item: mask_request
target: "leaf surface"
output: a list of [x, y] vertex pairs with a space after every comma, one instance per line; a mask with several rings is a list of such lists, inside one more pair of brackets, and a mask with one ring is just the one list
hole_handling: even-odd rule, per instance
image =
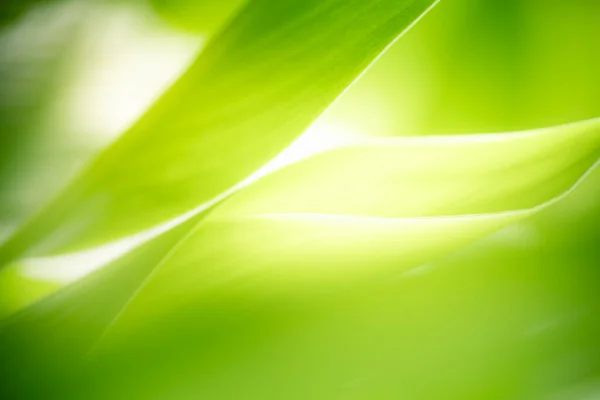
[[[85, 391], [97, 384], [98, 395], [102, 397], [105, 378], [114, 379], [122, 397], [162, 390], [171, 391], [207, 375], [215, 368], [228, 368], [269, 341], [315, 323], [351, 306], [404, 271], [421, 265], [535, 213], [560, 199], [596, 164], [599, 141], [598, 120], [593, 120], [541, 132], [506, 135], [512, 146], [497, 146], [496, 137], [457, 137], [452, 150], [461, 159], [461, 172], [482, 169], [482, 174], [469, 185], [460, 185], [461, 177], [471, 181], [468, 174], [453, 174], [449, 165], [437, 173], [453, 175], [466, 198], [480, 184], [483, 191], [491, 190], [486, 175], [505, 178], [517, 172], [530, 177], [524, 189], [532, 197], [512, 210], [489, 209], [484, 214], [435, 215], [440, 209], [424, 201], [417, 217], [364, 216], [372, 209], [363, 205], [346, 210], [346, 215], [291, 213], [280, 203], [285, 214], [252, 214], [273, 201], [273, 194], [289, 188], [276, 186], [258, 196], [257, 188], [278, 181], [275, 176], [304, 168], [319, 160], [315, 157], [286, 168], [238, 193], [228, 210], [204, 219], [200, 215], [144, 245], [133, 253], [11, 318], [3, 327], [1, 341], [10, 349], [27, 349], [29, 341], [37, 346], [32, 365], [47, 365], [48, 355], [61, 351], [89, 359], [91, 370], [82, 369]], [[495, 207], [515, 204], [511, 199], [515, 183], [510, 179], [498, 179], [493, 191], [472, 200], [476, 210], [492, 199]], [[432, 149], [437, 149], [440, 163], [456, 160], [446, 155], [449, 146], [426, 146], [418, 153], [411, 141], [408, 153], [423, 157], [414, 164], [423, 166], [424, 178], [431, 172], [424, 162], [432, 160]], [[381, 208], [401, 202], [405, 191], [396, 191]], [[137, 375], [120, 380], [122, 365]], [[251, 208], [240, 209], [245, 197], [256, 200]], [[432, 178], [430, 191], [438, 185], [438, 180]], [[391, 184], [374, 186], [385, 191]], [[336, 155], [340, 149], [319, 156]], [[388, 179], [395, 181], [397, 174], [388, 174]], [[452, 214], [451, 203], [444, 212]], [[536, 140], [542, 134], [544, 146]]]
[[38, 254], [85, 248], [128, 236], [170, 220], [198, 207], [230, 189], [276, 154], [304, 130], [396, 38], [433, 4], [434, 0], [380, 0], [365, 2], [361, 0], [294, 0], [283, 2], [256, 0], [243, 9], [224, 31], [212, 41], [189, 71], [127, 132], [111, 147], [101, 155], [59, 196], [4, 244], [0, 251], [0, 265], [35, 249]]
[[218, 287], [244, 289], [248, 280], [256, 293], [274, 293], [285, 296], [294, 293], [302, 297], [309, 293], [369, 287], [368, 282], [383, 282], [408, 269], [416, 267], [540, 211], [564, 197], [592, 170], [600, 157], [600, 118], [579, 123], [528, 132], [492, 135], [472, 135], [441, 138], [404, 139], [359, 145], [329, 151], [274, 172], [239, 192], [209, 216], [209, 220], [180, 247], [139, 294], [123, 316], [123, 320], [143, 320], [150, 314], [157, 318], [191, 302]]
[[276, 171], [247, 187], [218, 210], [211, 218], [270, 214], [325, 214], [398, 218], [406, 218], [495, 213], [533, 208], [552, 199], [571, 188], [600, 157], [600, 118], [554, 127], [513, 133], [368, 139], [321, 153]]

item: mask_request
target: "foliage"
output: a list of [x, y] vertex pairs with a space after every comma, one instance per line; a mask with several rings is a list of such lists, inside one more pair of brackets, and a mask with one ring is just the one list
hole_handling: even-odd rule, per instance
[[[100, 153], [48, 204], [22, 224], [0, 247], [0, 285], [33, 295], [0, 323], [2, 398], [133, 398], [288, 399], [487, 398], [538, 398], [594, 377], [598, 370], [598, 324], [589, 316], [600, 310], [594, 299], [597, 209], [581, 199], [598, 199], [596, 165], [600, 155], [600, 119], [511, 133], [354, 139], [266, 170], [265, 165], [311, 126], [397, 38], [435, 4], [434, 0], [254, 0], [247, 2], [152, 2], [174, 24], [196, 31], [216, 31], [195, 62], [126, 132]], [[71, 284], [36, 291], [34, 283], [14, 277], [23, 259], [87, 250], [133, 237], [136, 244], [108, 264]], [[547, 383], [554, 364], [566, 365], [575, 353], [584, 372], [561, 371], [559, 382]], [[557, 218], [562, 207], [573, 211], [574, 225]], [[533, 227], [545, 237], [536, 239], [526, 235]]]

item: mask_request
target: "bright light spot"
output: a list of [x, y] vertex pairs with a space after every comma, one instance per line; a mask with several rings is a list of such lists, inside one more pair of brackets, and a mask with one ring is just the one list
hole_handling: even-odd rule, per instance
[[67, 284], [80, 279], [113, 261], [142, 244], [182, 223], [204, 209], [209, 207], [219, 199], [215, 200], [172, 220], [145, 231], [93, 249], [62, 255], [27, 259], [22, 262], [19, 267], [20, 274], [31, 279]]
[[20, 274], [31, 279], [66, 284], [73, 282], [83, 277], [123, 255], [134, 246], [130, 245], [129, 240], [124, 240], [90, 250], [71, 254], [40, 258], [33, 258], [25, 260], [20, 264], [19, 269]]
[[356, 130], [342, 124], [325, 120], [317, 120], [305, 133], [273, 159], [258, 170], [246, 180], [242, 183], [245, 185], [287, 165], [291, 164], [318, 153], [355, 142], [365, 137], [364, 135]]

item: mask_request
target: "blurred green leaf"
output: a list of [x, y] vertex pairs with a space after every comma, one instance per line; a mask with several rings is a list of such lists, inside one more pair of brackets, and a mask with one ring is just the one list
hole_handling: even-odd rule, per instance
[[280, 3], [258, 0], [248, 5], [222, 33], [216, 37], [186, 74], [126, 133], [110, 148], [95, 160], [64, 192], [6, 242], [0, 250], [2, 264], [34, 249], [40, 252], [78, 249], [115, 240], [152, 227], [188, 212], [228, 190], [279, 151], [310, 124], [394, 39], [432, 5], [433, 0], [323, 1], [296, 0]]
[[366, 139], [316, 155], [268, 175], [236, 195], [214, 214], [213, 218], [262, 214], [326, 214], [371, 216], [397, 218], [491, 213], [530, 208], [550, 200], [568, 190], [600, 158], [600, 118], [587, 121], [537, 130], [500, 134], [383, 138]]
[[[289, 189], [280, 185], [278, 176], [299, 177], [293, 171], [315, 172], [311, 166], [322, 158], [332, 157], [328, 171], [351, 157], [359, 160], [372, 150], [382, 151], [378, 146], [360, 146], [334, 150], [282, 170], [238, 193], [225, 208], [192, 231], [202, 214], [148, 243], [122, 259], [9, 319], [3, 328], [0, 343], [15, 352], [11, 359], [23, 361], [22, 369], [33, 372], [23, 379], [38, 379], [35, 365], [58, 372], [45, 385], [61, 384], [55, 390], [98, 390], [89, 396], [104, 397], [107, 377], [114, 381], [110, 395], [125, 399], [135, 394], [173, 397], [173, 392], [204, 381], [213, 369], [227, 368], [228, 363], [250, 356], [255, 369], [263, 357], [253, 352], [275, 337], [321, 325], [325, 317], [360, 304], [359, 300], [401, 272], [420, 265], [530, 215], [556, 201], [557, 191], [567, 191], [597, 162], [600, 142], [599, 119], [551, 129], [515, 134], [437, 138], [394, 143], [392, 151], [415, 156], [414, 164], [423, 167], [420, 179], [404, 181], [381, 170], [382, 163], [370, 163], [379, 184], [373, 187], [368, 179], [357, 179], [355, 184], [385, 191], [397, 181], [400, 185], [382, 205], [378, 196], [345, 210], [346, 215], [300, 214], [288, 197], [277, 197]], [[454, 199], [472, 199], [471, 206], [481, 214], [472, 214], [455, 200], [445, 207], [424, 201], [412, 212], [419, 217], [406, 216], [398, 207], [395, 216], [389, 213], [409, 192], [423, 190], [433, 196], [439, 183], [438, 175], [470, 183], [456, 186], [464, 191]], [[340, 377], [325, 363], [315, 380], [325, 387], [338, 385]], [[73, 364], [55, 366], [57, 353], [73, 354]], [[510, 201], [515, 190], [526, 191], [530, 195], [522, 204]], [[265, 214], [275, 197], [284, 204], [275, 213]], [[73, 367], [86, 355], [91, 366], [89, 371]], [[362, 350], [348, 352], [355, 361], [367, 356]], [[224, 399], [242, 395], [230, 387]], [[331, 340], [330, 334], [313, 338], [319, 343]], [[423, 162], [436, 160], [436, 172]], [[310, 183], [299, 181], [301, 187], [311, 191]], [[251, 389], [264, 394], [265, 388], [259, 385]], [[254, 203], [243, 209], [245, 197]], [[344, 356], [333, 351], [333, 361]], [[388, 215], [368, 215], [379, 210]], [[300, 211], [324, 211], [309, 207]], [[333, 323], [334, 332], [344, 327]], [[324, 195], [322, 206], [332, 198]], [[320, 204], [314, 201], [305, 203], [313, 207]], [[479, 189], [490, 193], [476, 196]], [[404, 159], [392, 158], [403, 166]], [[347, 340], [363, 340], [352, 335]], [[344, 171], [357, 178], [355, 171]], [[491, 201], [491, 209], [482, 206]]]
[[[236, 21], [247, 25], [216, 39], [208, 55], [123, 140], [90, 167], [91, 185], [67, 193], [53, 215], [30, 225], [31, 238], [26, 234], [8, 246], [7, 260], [31, 248], [36, 252], [81, 248], [142, 230], [196, 207], [193, 216], [102, 269], [0, 323], [0, 398], [121, 399], [255, 399], [432, 400], [578, 399], [597, 397], [600, 368], [598, 282], [599, 196], [600, 119], [528, 132], [469, 136], [366, 140], [328, 151], [277, 171], [235, 192], [229, 189], [275, 153], [318, 114], [362, 68], [354, 57], [356, 73], [334, 88], [318, 80], [331, 71], [312, 71], [302, 60], [337, 70], [327, 51], [304, 47], [333, 33], [282, 37], [298, 28], [291, 22], [282, 33], [268, 24], [278, 24], [276, 13], [289, 15], [320, 30], [336, 29], [340, 16], [326, 7], [345, 7], [342, 0], [319, 2], [272, 4], [258, 0], [255, 10], [275, 9], [272, 16], [244, 14]], [[0, 289], [27, 302], [53, 289], [31, 285], [9, 267], [1, 272]], [[520, 29], [491, 41], [462, 27], [477, 45], [510, 55], [523, 33]], [[524, 26], [509, 16], [522, 13], [521, 1], [510, 1], [489, 16], [499, 32]], [[457, 102], [454, 91], [451, 100], [477, 116], [466, 122], [449, 107], [445, 114], [460, 124], [472, 124], [489, 104], [471, 108]], [[382, 7], [358, 4], [356, 22], [370, 11], [381, 14], [392, 2], [377, 1]], [[505, 68], [493, 57], [483, 57], [503, 75], [522, 74], [516, 63]], [[273, 44], [279, 47], [263, 63], [253, 49]], [[224, 192], [231, 195], [205, 219], [211, 199]], [[490, 87], [519, 86], [528, 79], [498, 80]], [[524, 99], [511, 99], [511, 105], [490, 115], [508, 115]], [[108, 195], [107, 209], [95, 210], [97, 195]], [[255, 134], [264, 124], [268, 136], [284, 134], [279, 142]], [[215, 104], [195, 92], [199, 88], [217, 94]], [[217, 149], [213, 158], [194, 160], [208, 147]], [[348, 32], [351, 46], [364, 45], [360, 37]], [[201, 23], [185, 14], [179, 23]], [[207, 115], [195, 115], [197, 105], [209, 110]], [[195, 5], [184, 0], [170, 3], [182, 7]], [[75, 228], [88, 213], [92, 221]], [[531, 52], [516, 50], [525, 60]], [[268, 68], [283, 65], [281, 74]], [[135, 154], [139, 143], [146, 154]], [[174, 132], [175, 142], [163, 140]], [[247, 43], [241, 33], [255, 37]], [[339, 58], [342, 46], [332, 52]]]
[[122, 320], [143, 320], [147, 317], [159, 319], [177, 307], [192, 303], [214, 287], [245, 286], [235, 281], [250, 280], [258, 292], [284, 294], [297, 291], [301, 297], [315, 290], [335, 291], [335, 287], [369, 287], [368, 282], [384, 281], [405, 270], [415, 267], [474, 241], [543, 209], [559, 200], [581, 180], [600, 158], [600, 118], [579, 123], [527, 132], [492, 135], [473, 135], [432, 138], [401, 139], [353, 146], [329, 151], [275, 172], [239, 192], [210, 215], [207, 222], [188, 238], [158, 271], [130, 305]]

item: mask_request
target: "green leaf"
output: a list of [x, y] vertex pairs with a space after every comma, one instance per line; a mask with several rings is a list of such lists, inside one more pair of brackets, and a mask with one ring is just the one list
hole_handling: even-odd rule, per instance
[[[287, 397], [329, 398], [345, 388], [349, 377], [359, 380], [357, 385], [368, 393], [391, 390], [399, 367], [412, 377], [405, 364], [414, 367], [420, 358], [438, 360], [420, 345], [403, 345], [398, 336], [411, 343], [427, 343], [426, 332], [435, 332], [438, 324], [446, 329], [448, 344], [464, 329], [464, 320], [472, 324], [471, 313], [490, 312], [485, 307], [468, 306], [451, 297], [453, 289], [460, 291], [469, 276], [434, 279], [407, 294], [388, 283], [402, 272], [414, 268], [543, 209], [563, 198], [597, 163], [600, 147], [600, 119], [546, 130], [485, 137], [478, 136], [419, 140], [423, 147], [409, 140], [406, 151], [393, 150], [414, 156], [413, 180], [403, 181], [395, 174], [370, 176], [379, 183], [368, 187], [375, 191], [388, 189], [394, 181], [398, 186], [381, 209], [385, 213], [411, 193], [411, 184], [427, 182], [432, 186], [419, 186], [413, 196], [421, 199], [418, 189], [433, 194], [442, 179], [452, 179], [473, 208], [488, 214], [475, 214], [455, 208], [454, 199], [443, 208], [424, 201], [415, 216], [385, 217], [312, 214], [259, 214], [275, 203], [281, 206], [279, 212], [287, 212], [290, 198], [275, 196], [291, 189], [280, 185], [291, 171], [326, 172], [339, 166], [320, 162], [318, 156], [278, 172], [243, 191], [217, 211], [166, 261], [113, 325], [94, 355], [95, 375], [122, 363], [133, 373], [118, 377], [127, 394], [155, 392], [170, 394], [191, 391], [213, 398], [235, 398], [243, 395], [277, 398], [269, 389], [277, 386]], [[436, 322], [421, 318], [418, 311], [430, 305], [425, 299], [440, 286], [450, 304], [458, 304], [459, 329], [435, 312]], [[504, 342], [519, 335], [523, 322], [510, 320], [507, 328], [497, 330], [485, 344], [486, 348], [510, 349], [506, 357], [519, 357], [518, 349]], [[522, 310], [511, 313], [536, 322], [543, 308], [521, 305]], [[476, 367], [467, 365], [448, 375], [453, 380], [480, 373]], [[373, 211], [365, 203], [345, 210], [348, 214]], [[366, 169], [346, 168], [354, 164], [349, 161], [339, 167], [351, 176]], [[495, 291], [489, 295], [501, 310], [504, 295]], [[522, 203], [513, 201], [515, 189], [528, 194]], [[427, 382], [427, 372], [419, 370], [414, 379]], [[303, 395], [298, 395], [300, 375], [306, 378]], [[438, 160], [435, 175], [424, 162]], [[499, 390], [495, 384], [478, 389], [489, 393]], [[92, 379], [100, 392], [105, 378]], [[495, 290], [491, 278], [483, 272], [484, 281]], [[249, 199], [254, 199], [253, 207], [240, 208]], [[326, 158], [344, 150], [334, 150], [319, 157]], [[424, 305], [411, 307], [411, 301], [425, 301]], [[380, 172], [381, 163], [372, 163], [374, 170]], [[356, 158], [364, 147], [354, 147]], [[374, 373], [365, 381], [360, 380], [368, 372]], [[443, 385], [460, 392], [458, 385]], [[444, 348], [449, 357], [460, 356]], [[512, 379], [515, 372], [501, 371]], [[517, 309], [512, 302], [502, 308]], [[223, 211], [228, 206], [239, 214]], [[454, 217], [443, 214], [465, 212]], [[263, 185], [271, 190], [257, 191]], [[308, 167], [318, 161], [319, 168]], [[157, 383], [147, 388], [146, 381]], [[401, 158], [394, 159], [405, 168]], [[474, 363], [482, 361], [471, 355]], [[313, 188], [307, 182], [305, 191]]]
[[[268, 399], [329, 399], [333, 398], [388, 399], [407, 397], [414, 399], [502, 399], [524, 393], [527, 399], [537, 393], [578, 384], [577, 378], [594, 380], [597, 373], [598, 340], [597, 263], [597, 247], [599, 206], [598, 187], [600, 172], [597, 168], [584, 185], [596, 189], [583, 195], [595, 213], [579, 212], [578, 222], [596, 217], [589, 242], [582, 248], [580, 225], [565, 231], [565, 224], [554, 223], [548, 230], [557, 240], [548, 244], [546, 234], [533, 242], [528, 233], [543, 227], [538, 218], [532, 223], [513, 227], [437, 263], [436, 267], [378, 286], [368, 295], [347, 301], [336, 308], [330, 306], [338, 294], [324, 289], [317, 297], [313, 293], [302, 302], [286, 301], [284, 296], [262, 297], [256, 280], [245, 282], [249, 295], [220, 297], [214, 293], [226, 294], [226, 288], [214, 291], [203, 299], [160, 316], [146, 329], [140, 330], [104, 356], [119, 358], [119, 351], [133, 351], [123, 355], [124, 367], [119, 380], [135, 387], [129, 394], [153, 392], [160, 384], [150, 389], [142, 387], [150, 381], [168, 385], [173, 398], [188, 393], [213, 399], [226, 399], [242, 397]], [[572, 211], [578, 202], [566, 202], [580, 196], [581, 185], [560, 206]], [[578, 243], [567, 253], [560, 247], [565, 239]], [[586, 365], [586, 370], [575, 372], [572, 368], [574, 358]], [[103, 377], [95, 381], [99, 392], [106, 383]], [[582, 257], [582, 249], [593, 252]]]
[[192, 303], [217, 287], [247, 289], [244, 282], [250, 281], [255, 293], [300, 296], [324, 290], [329, 293], [338, 288], [345, 291], [368, 287], [368, 283], [385, 281], [405, 270], [416, 267], [533, 214], [560, 200], [595, 166], [600, 156], [600, 118], [564, 126], [519, 133], [386, 140], [382, 143], [353, 146], [329, 151], [275, 172], [244, 189], [215, 211], [206, 223], [179, 248], [138, 295], [121, 320], [122, 324], [167, 315], [175, 309]]
[[186, 74], [126, 133], [110, 148], [95, 160], [64, 192], [6, 242], [0, 250], [0, 265], [35, 249], [38, 253], [79, 249], [122, 238], [165, 222], [202, 205], [228, 190], [255, 170], [297, 136], [404, 30], [433, 5], [434, 0], [380, 0], [367, 2], [356, 0], [294, 0], [281, 3], [259, 0], [249, 4], [221, 34], [216, 37]]
[[493, 213], [536, 207], [568, 190], [600, 158], [600, 118], [556, 127], [513, 133], [368, 139], [316, 155], [270, 174], [245, 189], [219, 209], [211, 218], [264, 214], [328, 214], [398, 218]]
[[[273, 338], [320, 323], [321, 319], [359, 304], [363, 298], [398, 275], [530, 215], [557, 201], [596, 164], [600, 147], [599, 119], [546, 130], [500, 135], [411, 140], [395, 144], [395, 151], [413, 155], [414, 166], [422, 166], [422, 178], [403, 182], [394, 174], [385, 175], [372, 190], [388, 190], [394, 181], [400, 185], [381, 208], [388, 212], [409, 193], [412, 182], [432, 184], [415, 188], [433, 194], [443, 175], [464, 192], [458, 198], [471, 198], [471, 206], [480, 210], [489, 201], [495, 211], [482, 214], [466, 213], [452, 216], [455, 199], [438, 216], [439, 204], [423, 202], [416, 216], [364, 216], [371, 208], [364, 203], [344, 211], [357, 215], [308, 214], [278, 213], [263, 214], [264, 209], [286, 187], [275, 186], [264, 192], [258, 189], [280, 182], [276, 176], [306, 170], [323, 157], [339, 155], [349, 149], [334, 150], [284, 169], [238, 193], [227, 208], [213, 214], [191, 233], [202, 215], [155, 239], [121, 260], [11, 318], [3, 330], [2, 343], [8, 343], [10, 349], [27, 349], [29, 340], [37, 346], [31, 363], [45, 365], [48, 355], [63, 351], [83, 358], [87, 352], [91, 370], [82, 372], [86, 390], [98, 383], [97, 393], [101, 398], [107, 379], [114, 379], [123, 397], [165, 389], [168, 396], [175, 388], [205, 379], [213, 369], [234, 367], [249, 351], [250, 357], [260, 357], [250, 349], [260, 349]], [[511, 200], [516, 187], [529, 194], [525, 203], [516, 203]], [[360, 162], [360, 150], [374, 150], [369, 145], [350, 148]], [[438, 160], [436, 174], [423, 162]], [[77, 384], [65, 383], [61, 390], [77, 390]], [[123, 371], [135, 371], [135, 377], [126, 373], [120, 381]], [[245, 198], [253, 205], [242, 209]], [[380, 163], [371, 164], [379, 174]], [[527, 184], [513, 178], [517, 173]], [[520, 209], [497, 209], [501, 205]], [[491, 176], [497, 184], [490, 187]], [[27, 360], [22, 354], [13, 358]], [[465, 171], [475, 171], [472, 177]]]

